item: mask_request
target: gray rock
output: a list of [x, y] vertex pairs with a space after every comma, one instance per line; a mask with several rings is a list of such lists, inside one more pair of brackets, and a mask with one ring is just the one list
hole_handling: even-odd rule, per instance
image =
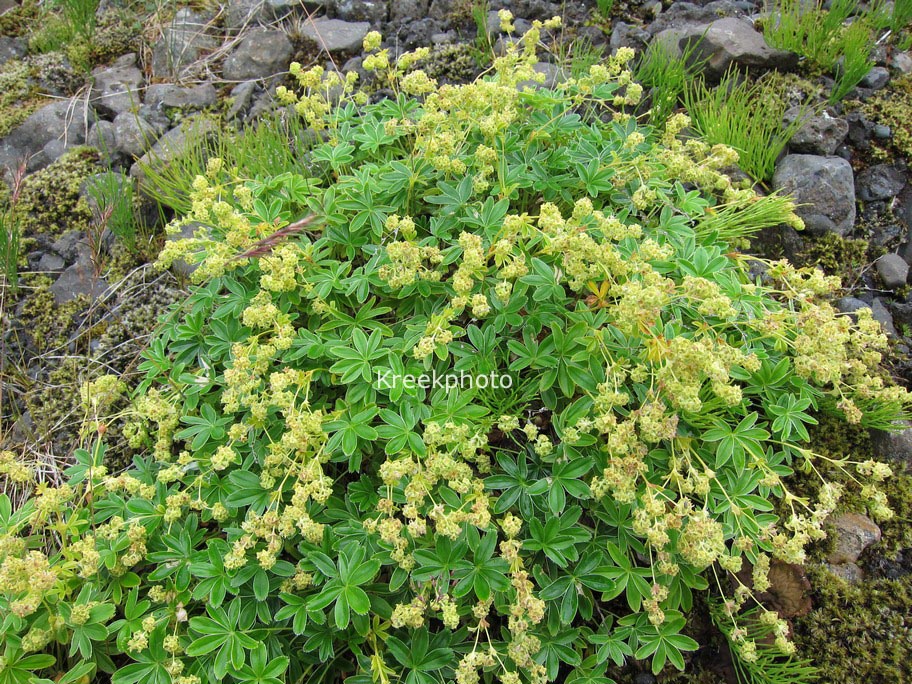
[[217, 125], [211, 118], [200, 117], [189, 119], [177, 127], [167, 132], [157, 141], [153, 147], [130, 167], [130, 176], [139, 180], [140, 190], [145, 177], [142, 166], [161, 165], [167, 165], [179, 154], [183, 151], [190, 142], [211, 135]]
[[99, 120], [92, 126], [86, 139], [86, 144], [99, 150], [107, 157], [110, 158], [114, 155], [117, 149], [117, 145], [115, 131], [115, 127], [113, 123], [105, 120]]
[[40, 157], [43, 161], [41, 162], [49, 164], [54, 162], [66, 153], [72, 146], [67, 144], [63, 139], [56, 139], [48, 142], [42, 149]]
[[145, 102], [148, 106], [159, 110], [166, 109], [179, 109], [183, 111], [197, 111], [216, 104], [217, 98], [217, 93], [213, 83], [205, 82], [192, 86], [180, 86], [172, 84], [153, 84], [146, 89]]
[[[268, 23], [286, 18], [297, 10], [304, 11], [304, 4], [298, 0], [229, 0], [225, 9], [225, 28], [232, 32], [236, 32], [248, 26]], [[326, 5], [326, 0], [308, 0], [307, 6]]]
[[[299, 0], [265, 0], [270, 12], [271, 19], [281, 19], [296, 11], [304, 10], [304, 4]], [[308, 0], [307, 4], [310, 5], [324, 6], [328, 4], [328, 0]]]
[[27, 54], [27, 44], [20, 38], [5, 36], [0, 36], [0, 66], [11, 60], [16, 59], [20, 59]]
[[856, 215], [854, 182], [851, 165], [840, 157], [792, 154], [785, 157], [776, 168], [772, 181], [773, 188], [792, 195], [798, 204], [796, 212], [801, 218], [821, 215], [832, 221], [836, 234], [846, 236], [852, 231]]
[[[178, 233], [166, 235], [166, 241], [171, 242], [193, 238], [195, 233], [202, 228], [208, 232], [208, 228], [201, 223], [191, 222], [181, 226]], [[198, 268], [199, 264], [192, 264], [182, 259], [173, 261], [171, 268], [174, 273], [184, 277], [188, 277]]]
[[68, 302], [79, 296], [85, 296], [94, 301], [103, 295], [108, 288], [107, 282], [96, 273], [96, 269], [89, 249], [83, 246], [79, 251], [77, 259], [71, 266], [67, 267], [50, 288], [58, 305]]
[[835, 576], [850, 584], [858, 584], [864, 580], [864, 572], [861, 567], [854, 563], [847, 563], [837, 564], [827, 563], [826, 566], [828, 571]]
[[870, 308], [866, 302], [855, 297], [842, 297], [836, 301], [835, 305], [837, 310], [842, 313], [847, 313], [851, 314], [863, 309]]
[[50, 253], [45, 253], [39, 260], [37, 270], [43, 272], [61, 272], [65, 267], [65, 263], [63, 259], [56, 254]]
[[875, 458], [884, 461], [912, 463], [912, 426], [902, 423], [897, 425], [897, 431], [872, 430], [871, 435]]
[[670, 28], [656, 35], [654, 39], [667, 41], [672, 45], [677, 44], [681, 50], [686, 45], [698, 42], [694, 50], [694, 59], [705, 59], [704, 69], [707, 76], [712, 79], [718, 79], [724, 75], [732, 65], [757, 69], [775, 69], [783, 71], [791, 70], [797, 63], [797, 54], [772, 48], [766, 43], [762, 34], [758, 32], [748, 20], [734, 17], [728, 17], [713, 22], [707, 25], [693, 25], [680, 28]]
[[137, 113], [125, 112], [115, 118], [113, 124], [117, 151], [132, 157], [139, 157], [152, 147], [164, 131], [163, 127], [150, 122]]
[[609, 46], [612, 52], [622, 47], [627, 47], [632, 48], [638, 52], [642, 52], [646, 47], [649, 41], [650, 36], [649, 32], [639, 27], [619, 21], [614, 26], [609, 41]]
[[881, 298], [875, 298], [871, 304], [872, 318], [880, 323], [883, 330], [887, 336], [895, 338], [899, 336], [895, 328], [892, 314], [887, 306]]
[[828, 562], [835, 565], [847, 563], [855, 563], [859, 558], [864, 550], [881, 539], [881, 530], [875, 523], [866, 516], [856, 513], [844, 513], [833, 518], [829, 521], [834, 527], [835, 547], [827, 558]]
[[882, 256], [876, 260], [875, 266], [879, 276], [884, 285], [888, 289], [895, 289], [904, 286], [907, 280], [909, 270], [909, 266], [902, 257], [894, 253], [889, 253]]
[[91, 93], [91, 102], [100, 111], [112, 116], [128, 111], [135, 111], [141, 104], [141, 90], [144, 83], [143, 73], [136, 66], [115, 66], [106, 68], [100, 68], [93, 71], [93, 85]]
[[331, 53], [338, 52], [355, 52], [361, 50], [363, 40], [370, 29], [370, 24], [366, 22], [347, 22], [336, 19], [330, 19], [320, 18], [306, 24], [302, 31], [302, 35], [315, 43], [321, 48]]
[[265, 0], [228, 0], [225, 6], [225, 28], [231, 31], [237, 31], [249, 25], [259, 23], [267, 18], [267, 6]]
[[543, 62], [539, 62], [534, 65], [533, 69], [538, 73], [544, 74], [545, 80], [541, 83], [531, 80], [521, 82], [516, 86], [521, 90], [527, 87], [537, 88], [552, 89], [557, 84], [566, 80], [569, 75], [558, 66], [551, 63]]
[[[53, 159], [47, 155], [57, 153], [62, 145], [63, 150], [85, 143], [87, 130], [95, 120], [94, 110], [81, 97], [70, 100], [60, 100], [47, 105], [36, 111], [0, 141], [0, 166], [5, 166], [10, 169], [15, 168], [19, 159], [29, 157], [28, 170], [33, 171], [48, 165]], [[51, 146], [45, 154], [45, 148], [51, 142], [59, 139], [60, 145]]]
[[903, 74], [912, 73], [912, 53], [908, 52], [895, 52], [892, 57], [892, 66], [898, 71]]
[[873, 133], [874, 137], [883, 140], [890, 139], [892, 136], [892, 132], [891, 128], [887, 125], [883, 124], [876, 124], [873, 129]]
[[863, 77], [859, 83], [861, 87], [877, 90], [883, 88], [890, 81], [890, 75], [887, 68], [879, 66], [875, 66]]
[[293, 52], [293, 46], [284, 31], [257, 28], [250, 31], [247, 35], [225, 60], [222, 71], [224, 79], [236, 81], [265, 78], [287, 71]]
[[665, 11], [660, 13], [652, 23], [648, 26], [648, 30], [654, 35], [671, 28], [681, 28], [686, 26], [705, 25], [724, 17], [742, 16], [743, 12], [739, 9], [735, 3], [723, 0], [722, 2], [713, 2], [706, 4], [700, 4], [688, 2], [675, 2]]
[[[838, 147], [844, 140], [849, 130], [849, 124], [844, 118], [834, 117], [825, 111], [815, 116], [806, 116], [803, 122], [797, 130], [789, 143], [789, 149], [796, 153], [828, 156], [833, 155]], [[799, 107], [793, 107], [786, 111], [783, 124], [787, 126], [792, 124], [802, 111]]]
[[857, 183], [859, 200], [870, 201], [888, 199], [894, 197], [901, 192], [906, 183], [906, 179], [903, 170], [891, 164], [877, 164], [863, 170], [858, 176]]
[[164, 29], [162, 36], [153, 48], [152, 75], [158, 77], [173, 77], [182, 76], [189, 66], [198, 60], [204, 52], [218, 48], [218, 41], [209, 31], [210, 16], [198, 13], [186, 8], [178, 10], [170, 25]]
[[66, 263], [72, 263], [76, 260], [81, 243], [82, 237], [80, 231], [73, 230], [65, 233], [52, 244], [52, 250], [62, 257]]
[[231, 103], [227, 113], [228, 118], [243, 118], [243, 114], [248, 111], [253, 101], [254, 96], [258, 89], [258, 82], [254, 80], [250, 80], [239, 84], [232, 89], [230, 96]]
[[[333, 0], [333, 8], [335, 17], [345, 21], [366, 21], [375, 24], [386, 21], [388, 12], [387, 3], [383, 0]], [[422, 15], [413, 15], [409, 18], [417, 18]]]
[[408, 20], [415, 17], [426, 16], [428, 7], [428, 0], [391, 0], [390, 5], [390, 21], [397, 21]]

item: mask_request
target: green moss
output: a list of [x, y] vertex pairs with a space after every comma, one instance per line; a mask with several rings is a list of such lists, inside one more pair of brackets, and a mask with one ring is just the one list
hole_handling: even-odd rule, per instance
[[27, 34], [29, 28], [33, 26], [39, 14], [39, 6], [37, 0], [24, 0], [21, 5], [18, 5], [0, 15], [0, 35], [12, 37], [21, 37]]
[[78, 192], [85, 179], [99, 171], [100, 154], [96, 149], [82, 147], [71, 150], [47, 167], [27, 176], [23, 181], [17, 211], [21, 212], [23, 235], [48, 235], [55, 237], [71, 230], [85, 230], [92, 217], [88, 203]]
[[85, 73], [88, 69], [88, 63], [81, 58], [73, 58], [68, 52], [60, 51], [55, 51], [33, 56], [29, 60], [31, 76], [46, 92], [74, 94], [85, 84]]
[[18, 316], [18, 321], [23, 331], [31, 337], [32, 347], [39, 354], [56, 348], [65, 346], [77, 328], [77, 315], [86, 305], [87, 301], [80, 297], [58, 307], [50, 287], [53, 282], [51, 278], [44, 276], [35, 279], [33, 288], [24, 301]]
[[794, 260], [798, 266], [809, 266], [819, 268], [827, 274], [840, 277], [844, 287], [849, 287], [857, 281], [862, 270], [876, 257], [875, 252], [883, 252], [882, 248], [873, 247], [865, 240], [844, 238], [832, 232], [819, 237], [803, 235], [803, 246], [796, 255]]
[[30, 66], [22, 60], [12, 60], [0, 67], [0, 137], [6, 135], [48, 100], [39, 95], [29, 79], [31, 72]]
[[888, 125], [892, 132], [890, 143], [894, 150], [906, 156], [912, 156], [912, 75], [907, 75], [892, 82], [889, 87], [876, 96], [869, 99], [861, 105], [861, 109], [865, 116], [877, 123]]
[[821, 566], [809, 569], [814, 592], [815, 609], [808, 615], [795, 621], [795, 637], [800, 653], [810, 655], [821, 671], [821, 681], [838, 683], [865, 682], [912, 682], [912, 661], [909, 657], [909, 644], [912, 640], [912, 622], [907, 618], [912, 611], [912, 576], [898, 580], [873, 580], [851, 585], [835, 577]]
[[110, 10], [100, 17], [91, 41], [88, 45], [88, 60], [93, 66], [108, 63], [127, 53], [138, 51], [141, 47], [141, 36], [142, 24], [137, 16], [126, 11], [120, 10]]
[[479, 71], [474, 49], [471, 45], [463, 43], [440, 45], [433, 48], [427, 60], [419, 66], [431, 77], [435, 79], [440, 83], [464, 83], [470, 81], [476, 77]]

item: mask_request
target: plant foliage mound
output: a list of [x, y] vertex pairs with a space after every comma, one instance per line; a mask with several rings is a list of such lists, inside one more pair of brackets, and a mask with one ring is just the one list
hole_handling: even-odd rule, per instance
[[[789, 200], [735, 188], [719, 170], [736, 160], [731, 149], [678, 138], [688, 121], [678, 114], [659, 135], [623, 112], [640, 98], [623, 50], [581, 78], [546, 89], [532, 86], [539, 23], [481, 79], [467, 86], [438, 86], [416, 67], [423, 51], [392, 59], [369, 35], [365, 63], [396, 95], [369, 105], [350, 77], [293, 67], [302, 91], [278, 93], [321, 137], [297, 167], [275, 177], [245, 178], [214, 160], [193, 185], [191, 220], [200, 226], [196, 238], [167, 246], [162, 258], [199, 261], [193, 295], [162, 327], [144, 358], [129, 437], [141, 454], [124, 474], [106, 472], [102, 436], [78, 454], [66, 485], [40, 487], [18, 511], [0, 500], [0, 630], [6, 636], [0, 682], [75, 680], [96, 670], [111, 672], [114, 684], [229, 682], [480, 682], [610, 682], [608, 669], [633, 658], [681, 668], [698, 643], [684, 633], [696, 591], [721, 595], [723, 622], [746, 663], [773, 648], [791, 653], [785, 621], [765, 612], [766, 640], [757, 644], [739, 624], [741, 610], [756, 614], [751, 592], [766, 590], [771, 559], [798, 561], [840, 496], [840, 487], [822, 482], [818, 500], [792, 497], [787, 484], [794, 469], [815, 469], [806, 427], [820, 410], [880, 428], [906, 413], [907, 396], [881, 379], [877, 366], [886, 340], [871, 317], [838, 315], [825, 299], [837, 285], [817, 272], [769, 263], [761, 285], [734, 247], [755, 229], [796, 220]], [[841, 463], [854, 471], [874, 516], [890, 515], [875, 482], [889, 471], [875, 463]], [[84, 400], [102, 428], [119, 383], [106, 377], [86, 387]], [[7, 455], [1, 465], [10, 478], [29, 478]]]

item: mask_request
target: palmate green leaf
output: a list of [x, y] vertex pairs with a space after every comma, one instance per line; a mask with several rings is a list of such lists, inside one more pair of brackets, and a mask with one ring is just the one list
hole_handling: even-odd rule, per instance
[[683, 652], [696, 650], [700, 645], [694, 640], [680, 633], [685, 623], [683, 616], [679, 611], [666, 611], [666, 621], [657, 627], [650, 625], [639, 632], [638, 636], [641, 645], [634, 654], [637, 659], [652, 658], [651, 665], [652, 672], [657, 675], [664, 667], [667, 662], [671, 662], [674, 667], [680, 671], [685, 670], [685, 664]]
[[494, 557], [494, 552], [497, 540], [496, 535], [489, 533], [480, 538], [474, 545], [470, 542], [471, 559], [460, 560], [456, 562], [453, 574], [454, 579], [458, 580], [453, 589], [454, 596], [459, 597], [464, 596], [472, 590], [479, 600], [485, 601], [489, 599], [494, 591], [505, 591], [509, 586], [509, 580], [506, 576], [510, 565], [500, 556]]
[[578, 505], [566, 510], [562, 517], [549, 517], [544, 525], [538, 518], [532, 518], [529, 522], [529, 539], [523, 541], [523, 547], [533, 551], [540, 551], [563, 569], [580, 557], [577, 547], [591, 538], [591, 533], [586, 529], [576, 525], [582, 513], [582, 509]]
[[715, 428], [706, 431], [701, 435], [704, 441], [717, 443], [715, 452], [716, 456], [715, 467], [720, 468], [732, 460], [736, 468], [741, 469], [745, 467], [747, 453], [753, 457], [762, 459], [765, 452], [762, 443], [770, 437], [770, 433], [765, 429], [758, 427], [754, 427], [759, 417], [756, 412], [752, 412], [747, 415], [733, 428], [728, 424], [717, 419]]

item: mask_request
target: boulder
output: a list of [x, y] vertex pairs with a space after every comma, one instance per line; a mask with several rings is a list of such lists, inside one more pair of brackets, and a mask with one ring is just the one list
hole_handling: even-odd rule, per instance
[[866, 516], [856, 513], [844, 513], [830, 520], [834, 528], [835, 542], [835, 547], [827, 557], [827, 562], [835, 565], [857, 562], [863, 551], [868, 547], [881, 540], [881, 530], [875, 523]]
[[422, 17], [427, 15], [428, 5], [428, 0], [391, 0], [390, 5], [390, 21], [398, 21], [409, 20], [415, 17]]
[[888, 306], [884, 302], [883, 298], [877, 297], [872, 302], [871, 307], [873, 319], [881, 324], [881, 328], [888, 337], [897, 338], [898, 334], [894, 323], [893, 316]]
[[667, 29], [656, 35], [654, 39], [664, 41], [683, 49], [686, 45], [696, 43], [693, 58], [699, 60], [705, 60], [704, 70], [708, 78], [718, 80], [734, 65], [742, 68], [789, 70], [797, 64], [798, 56], [788, 51], [774, 49], [767, 44], [762, 36], [747, 19], [728, 17], [713, 22], [707, 25], [693, 25]]
[[710, 3], [696, 3], [680, 1], [672, 3], [667, 10], [660, 12], [656, 18], [647, 28], [654, 35], [668, 29], [682, 28], [686, 26], [704, 26], [723, 17], [743, 16], [744, 12], [735, 3], [728, 0], [718, 0]]
[[97, 274], [91, 251], [86, 245], [80, 245], [76, 261], [64, 270], [50, 288], [58, 305], [68, 302], [79, 296], [87, 296], [91, 302], [103, 295], [108, 288], [107, 282]]
[[894, 52], [892, 56], [891, 65], [902, 74], [907, 74], [912, 73], [912, 53], [908, 52]]
[[341, 53], [356, 52], [361, 50], [363, 41], [370, 29], [370, 24], [366, 22], [347, 22], [336, 19], [330, 19], [320, 18], [306, 24], [301, 32], [304, 37], [314, 42], [321, 48], [331, 53]]
[[[776, 168], [772, 181], [773, 189], [792, 195], [798, 205], [796, 212], [806, 222], [831, 230], [841, 236], [846, 236], [852, 231], [856, 215], [854, 181], [851, 165], [841, 157], [798, 154], [790, 154], [783, 159]], [[817, 221], [818, 216], [826, 220]]]
[[27, 46], [24, 40], [20, 38], [5, 36], [0, 36], [0, 66], [11, 60], [23, 58], [27, 53]]
[[882, 461], [901, 463], [912, 463], [912, 426], [904, 423], [897, 425], [897, 431], [872, 430], [871, 435], [875, 458]]
[[905, 172], [894, 164], [876, 164], [865, 169], [859, 173], [857, 181], [858, 198], [863, 201], [871, 201], [889, 199], [899, 194], [906, 184]]
[[903, 258], [897, 254], [893, 253], [888, 253], [877, 259], [875, 263], [875, 267], [880, 278], [884, 285], [888, 289], [895, 289], [905, 286], [907, 279], [909, 270], [909, 266]]
[[131, 157], [140, 157], [155, 144], [158, 139], [164, 132], [164, 128], [149, 121], [137, 113], [125, 112], [115, 118], [113, 124], [116, 149], [120, 152]]
[[861, 87], [877, 90], [883, 88], [889, 82], [890, 78], [889, 70], [885, 67], [875, 66], [863, 77], [859, 83]]
[[293, 47], [291, 42], [283, 31], [263, 28], [257, 28], [250, 31], [247, 35], [227, 57], [223, 65], [222, 73], [224, 78], [231, 81], [242, 81], [269, 77], [287, 71], [293, 52]]
[[[795, 153], [828, 156], [833, 155], [848, 133], [849, 125], [846, 120], [823, 111], [819, 115], [811, 116], [806, 116], [789, 143], [789, 150]], [[783, 122], [785, 126], [790, 126], [801, 113], [801, 109], [796, 106], [786, 111]]]
[[618, 21], [612, 30], [609, 42], [609, 46], [612, 52], [616, 52], [620, 47], [626, 47], [632, 48], [639, 53], [644, 52], [649, 41], [650, 35], [648, 31], [637, 26]]
[[115, 133], [115, 128], [112, 122], [104, 120], [98, 120], [92, 127], [89, 132], [86, 140], [86, 144], [97, 149], [110, 159], [117, 149], [117, 145]]
[[145, 100], [146, 105], [159, 110], [170, 109], [178, 109], [184, 111], [198, 111], [215, 104], [217, 100], [217, 93], [213, 83], [206, 82], [191, 86], [180, 86], [172, 84], [153, 84], [146, 89]]
[[17, 166], [19, 159], [29, 158], [28, 169], [32, 171], [42, 168], [52, 162], [62, 151], [85, 143], [88, 129], [95, 120], [95, 111], [81, 98], [55, 101], [37, 110], [0, 141], [0, 166], [11, 170]]
[[864, 572], [861, 567], [854, 563], [847, 563], [837, 564], [827, 563], [826, 567], [829, 572], [835, 576], [850, 584], [858, 584], [864, 580]]
[[[333, 0], [333, 13], [336, 18], [346, 21], [366, 21], [376, 25], [387, 20], [387, 3], [383, 0]], [[415, 14], [408, 18], [419, 18], [421, 14]]]
[[177, 77], [183, 75], [187, 68], [199, 59], [205, 52], [214, 50], [220, 42], [209, 31], [210, 16], [195, 12], [187, 8], [183, 8], [177, 11], [171, 23], [164, 30], [162, 36], [153, 48], [152, 73], [154, 77]]
[[91, 102], [99, 111], [110, 116], [115, 116], [123, 112], [134, 111], [141, 105], [141, 92], [144, 81], [142, 71], [133, 64], [95, 69], [93, 73], [93, 84], [91, 94]]

